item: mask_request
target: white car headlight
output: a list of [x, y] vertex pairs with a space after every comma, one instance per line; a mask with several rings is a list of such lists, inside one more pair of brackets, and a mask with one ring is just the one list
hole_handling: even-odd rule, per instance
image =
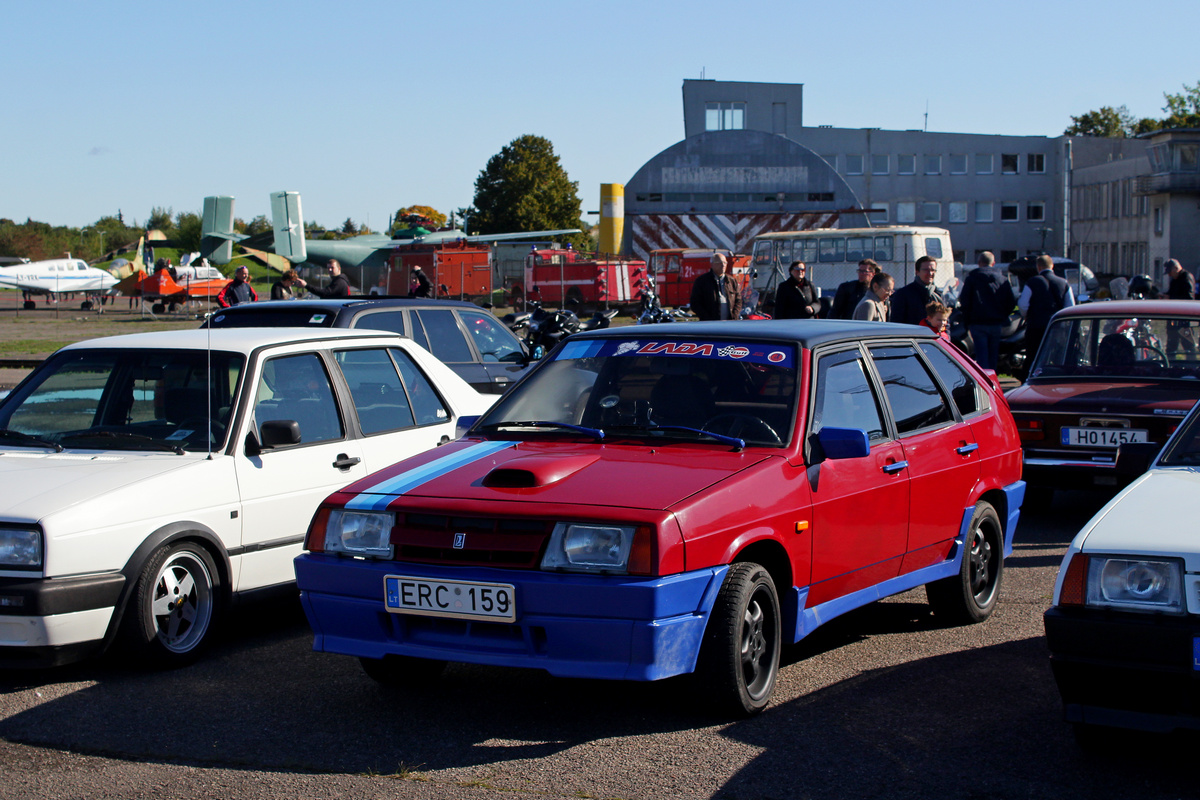
[[541, 569], [598, 572], [625, 572], [636, 529], [632, 526], [611, 526], [588, 524], [558, 523], [553, 530], [546, 552], [541, 564]]
[[34, 529], [0, 528], [0, 568], [40, 569], [43, 563], [42, 540], [41, 531]]
[[1091, 556], [1088, 561], [1087, 592], [1086, 603], [1090, 606], [1110, 607], [1128, 610], [1158, 611], [1169, 613], [1180, 613], [1184, 611], [1182, 589], [1182, 566], [1178, 561], [1142, 559], [1126, 557], [1103, 557]]
[[393, 547], [390, 543], [390, 535], [395, 523], [394, 513], [388, 512], [367, 512], [336, 509], [330, 515], [325, 534], [324, 552], [390, 558], [393, 554]]

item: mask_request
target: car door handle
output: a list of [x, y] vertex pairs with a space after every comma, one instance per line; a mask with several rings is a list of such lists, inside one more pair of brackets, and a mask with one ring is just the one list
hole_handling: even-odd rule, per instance
[[956, 452], [961, 455], [965, 455], [969, 453], [973, 452], [979, 448], [978, 443], [971, 443], [956, 448]]
[[882, 469], [885, 473], [892, 474], [896, 473], [908, 467], [907, 461], [899, 461], [890, 464], [884, 465]]
[[448, 435], [443, 435], [437, 443], [437, 446], [441, 446], [450, 443], [451, 439]]
[[346, 454], [338, 454], [337, 459], [333, 462], [333, 466], [341, 470], [347, 470], [356, 465], [362, 460], [358, 457], [350, 457]]

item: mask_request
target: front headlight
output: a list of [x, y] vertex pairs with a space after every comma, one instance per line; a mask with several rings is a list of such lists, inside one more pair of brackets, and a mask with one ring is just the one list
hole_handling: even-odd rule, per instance
[[35, 529], [20, 529], [0, 528], [0, 568], [41, 569], [43, 562], [42, 539], [40, 531]]
[[546, 552], [541, 564], [541, 569], [597, 572], [626, 572], [636, 528], [632, 526], [616, 526], [558, 523], [553, 530]]
[[1086, 601], [1089, 606], [1109, 607], [1127, 610], [1156, 611], [1168, 613], [1183, 613], [1182, 566], [1178, 561], [1141, 559], [1126, 557], [1103, 557], [1091, 556], [1088, 561], [1087, 594]]
[[393, 547], [390, 543], [390, 535], [395, 523], [394, 514], [390, 512], [366, 512], [337, 509], [331, 512], [326, 527], [324, 545], [324, 552], [391, 558], [393, 554]]

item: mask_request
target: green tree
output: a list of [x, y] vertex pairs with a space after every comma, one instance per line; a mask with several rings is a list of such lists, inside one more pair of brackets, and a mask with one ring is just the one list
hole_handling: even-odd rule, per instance
[[429, 206], [421, 205], [412, 205], [397, 210], [394, 219], [394, 228], [398, 229], [409, 226], [404, 221], [404, 217], [413, 215], [417, 215], [427, 217], [435, 228], [440, 228], [445, 226], [447, 221], [446, 215]]
[[1072, 116], [1073, 124], [1064, 131], [1064, 135], [1115, 138], [1126, 138], [1130, 135], [1135, 122], [1127, 107], [1123, 105], [1117, 108], [1106, 106], [1079, 116]]
[[255, 235], [272, 231], [271, 221], [264, 215], [259, 215], [254, 218], [246, 225], [245, 229], [246, 235]]
[[147, 230], [159, 230], [168, 235], [172, 232], [173, 214], [171, 208], [153, 207], [146, 225]]
[[1176, 94], [1163, 93], [1167, 103], [1163, 110], [1167, 115], [1161, 122], [1161, 128], [1200, 128], [1200, 80], [1194, 85], [1190, 86], [1185, 83], [1183, 87], [1184, 91]]
[[203, 222], [201, 215], [195, 212], [180, 212], [175, 219], [175, 229], [172, 238], [181, 252], [199, 251]]
[[347, 218], [341, 228], [341, 233], [349, 235], [354, 235], [359, 231], [351, 218]]
[[[491, 158], [476, 180], [474, 201], [469, 214], [472, 235], [581, 227], [581, 206], [577, 182], [571, 181], [562, 167], [550, 141], [540, 136], [524, 135], [514, 140]], [[576, 235], [581, 245], [589, 239], [585, 236]]]

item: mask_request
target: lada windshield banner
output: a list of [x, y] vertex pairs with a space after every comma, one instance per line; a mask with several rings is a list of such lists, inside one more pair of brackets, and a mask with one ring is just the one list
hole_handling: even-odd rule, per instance
[[554, 360], [569, 360], [585, 358], [631, 356], [667, 356], [720, 359], [773, 365], [786, 368], [795, 367], [795, 348], [791, 345], [779, 343], [749, 342], [658, 340], [635, 341], [602, 339], [586, 341], [568, 341]]

